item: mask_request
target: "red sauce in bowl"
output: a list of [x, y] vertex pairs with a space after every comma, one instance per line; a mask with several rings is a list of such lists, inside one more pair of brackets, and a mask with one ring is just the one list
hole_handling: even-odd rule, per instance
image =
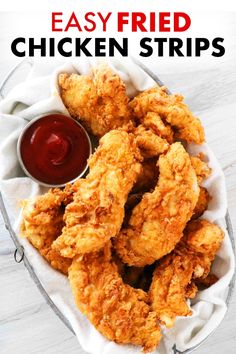
[[25, 170], [34, 178], [40, 182], [49, 185], [62, 185], [73, 180], [81, 175], [86, 170], [87, 164], [87, 160], [91, 152], [91, 147], [89, 138], [86, 132], [80, 124], [71, 118], [61, 114], [49, 114], [36, 120], [27, 127], [20, 138], [18, 150]]

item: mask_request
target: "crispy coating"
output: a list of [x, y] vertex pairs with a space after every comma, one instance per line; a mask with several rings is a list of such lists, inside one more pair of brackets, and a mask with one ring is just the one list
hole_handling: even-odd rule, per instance
[[90, 159], [89, 163], [90, 171], [84, 180], [78, 181], [77, 190], [74, 196], [73, 202], [66, 207], [64, 218], [65, 224], [61, 236], [53, 243], [53, 248], [61, 253], [63, 256], [71, 258], [80, 253], [86, 253], [96, 251], [102, 248], [107, 241], [118, 233], [122, 224], [124, 217], [124, 207], [129, 193], [136, 181], [141, 168], [140, 162], [141, 157], [132, 135], [120, 130], [112, 130], [100, 139], [99, 147]]
[[160, 324], [172, 327], [177, 316], [188, 316], [192, 313], [186, 300], [195, 297], [199, 286], [209, 286], [218, 280], [209, 270], [223, 239], [223, 231], [217, 226], [205, 220], [196, 220], [207, 208], [210, 197], [206, 189], [200, 186], [203, 180], [212, 173], [202, 153], [190, 157], [179, 140], [201, 144], [205, 141], [204, 131], [199, 119], [194, 117], [180, 95], [168, 95], [163, 87], [154, 87], [139, 94], [132, 101], [128, 98], [124, 83], [107, 65], [101, 65], [92, 69], [89, 75], [59, 74], [58, 82], [62, 100], [72, 117], [81, 121], [89, 132], [100, 138], [99, 147], [89, 160], [90, 171], [86, 177], [66, 186], [64, 190], [52, 189], [44, 195], [24, 202], [21, 232], [53, 267], [68, 275], [76, 304], [103, 336], [117, 343], [140, 345], [146, 353], [155, 350], [161, 339]]
[[[208, 165], [204, 160], [204, 156], [201, 152], [196, 156], [191, 156], [191, 162], [197, 176], [199, 186], [203, 181], [203, 180], [209, 177], [212, 171], [210, 167]], [[200, 191], [198, 200], [193, 213], [192, 219], [196, 219], [200, 217], [208, 207], [208, 204], [211, 198], [206, 188], [202, 187], [200, 187]]]
[[144, 126], [140, 125], [134, 130], [134, 134], [136, 138], [136, 142], [138, 147], [139, 147], [141, 153], [144, 158], [151, 158], [156, 157], [168, 150], [169, 146], [168, 142], [164, 139], [159, 136], [151, 130], [144, 127]]
[[161, 260], [155, 269], [152, 282], [149, 292], [153, 311], [156, 311], [159, 320], [167, 327], [172, 327], [177, 316], [189, 316], [192, 312], [186, 301], [187, 298], [193, 298], [196, 294], [197, 288], [194, 280], [201, 278], [202, 283], [207, 278], [210, 271], [211, 264], [222, 242], [224, 235], [223, 231], [216, 225], [204, 220], [197, 220], [189, 223], [185, 231], [184, 237], [172, 253]]
[[66, 275], [68, 272], [68, 268], [71, 263], [70, 259], [62, 257], [59, 253], [52, 249], [52, 243], [61, 233], [62, 228], [64, 224], [63, 219], [63, 209], [68, 199], [72, 195], [68, 188], [63, 191], [59, 189], [51, 189], [48, 193], [22, 202], [23, 210], [23, 217], [21, 225], [21, 235], [27, 238], [30, 242], [51, 265], [55, 269], [60, 271]]
[[199, 195], [199, 189], [195, 172], [193, 168], [188, 154], [183, 147], [181, 143], [173, 143], [166, 155], [161, 155], [159, 159], [159, 168], [160, 172], [158, 184], [153, 192], [144, 194], [142, 200], [133, 210], [128, 227], [123, 229], [114, 241], [116, 250], [123, 262], [135, 266], [142, 266], [153, 263], [156, 260], [171, 252], [182, 236], [184, 228], [191, 217]]
[[171, 125], [176, 132], [176, 138], [185, 140], [188, 142], [193, 142], [197, 144], [203, 143], [205, 139], [204, 130], [199, 119], [193, 116], [187, 105], [183, 101], [183, 97], [179, 95], [168, 95], [166, 92], [164, 87], [160, 87], [156, 86], [143, 92], [138, 95], [130, 102], [130, 106], [133, 112], [134, 116], [142, 122], [148, 113], [151, 112], [157, 113], [160, 118], [162, 119], [164, 124], [167, 123]]
[[[212, 262], [214, 259], [216, 253], [220, 247], [224, 237], [224, 233], [222, 229], [217, 225], [206, 220], [202, 220], [198, 219], [200, 220], [195, 220], [190, 222], [187, 226], [184, 232], [184, 236], [183, 241], [187, 246], [190, 251], [196, 254], [199, 253], [206, 259], [206, 263]], [[210, 273], [205, 274], [204, 273], [196, 275], [196, 278], [205, 277]]]
[[210, 200], [210, 196], [208, 192], [204, 187], [200, 187], [200, 191], [198, 200], [196, 205], [191, 219], [196, 219], [200, 217], [205, 211], [206, 209], [207, 211], [208, 204]]
[[198, 291], [198, 286], [196, 285], [196, 281], [193, 281], [189, 283], [185, 288], [185, 297], [191, 299], [193, 299], [196, 295]]
[[174, 133], [170, 125], [166, 123], [164, 123], [159, 114], [154, 112], [149, 112], [141, 119], [140, 120], [141, 124], [145, 127], [152, 130], [154, 133], [163, 138], [166, 139], [169, 144], [172, 144], [174, 141]]
[[118, 343], [140, 345], [148, 352], [154, 350], [161, 338], [161, 333], [157, 321], [155, 313], [150, 311], [150, 307], [147, 303], [148, 299], [147, 293], [139, 289], [135, 289], [124, 283], [118, 272], [117, 265], [112, 261], [107, 245], [104, 250], [94, 254], [88, 254], [75, 257], [69, 270], [69, 279], [76, 303], [81, 312], [84, 313], [97, 330], [107, 338]]
[[204, 160], [204, 155], [200, 153], [198, 156], [191, 156], [191, 162], [194, 169], [196, 173], [198, 179], [198, 183], [201, 184], [203, 180], [208, 178], [211, 174], [212, 170]]
[[158, 320], [167, 327], [173, 327], [176, 316], [188, 316], [192, 313], [186, 301], [186, 288], [191, 282], [193, 271], [193, 264], [190, 262], [188, 257], [183, 255], [182, 257], [173, 253], [163, 258], [154, 272], [152, 283], [149, 291], [152, 307], [153, 310], [157, 312]]
[[111, 69], [105, 65], [99, 65], [93, 69], [89, 75], [67, 74], [66, 73], [60, 74], [58, 79], [61, 97], [67, 109], [72, 117], [79, 120], [83, 123], [87, 130], [95, 135], [100, 137], [109, 131], [120, 127], [128, 123], [131, 119], [130, 110], [128, 105], [129, 99], [126, 94], [126, 89], [124, 84], [119, 76], [113, 73]]

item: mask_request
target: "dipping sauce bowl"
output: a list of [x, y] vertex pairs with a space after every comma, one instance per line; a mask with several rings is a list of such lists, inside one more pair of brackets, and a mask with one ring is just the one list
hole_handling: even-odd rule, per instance
[[88, 167], [87, 161], [92, 151], [92, 145], [88, 134], [81, 124], [72, 118], [63, 114], [57, 113], [52, 113], [38, 117], [29, 122], [24, 128], [18, 140], [17, 147], [17, 153], [20, 164], [26, 175], [41, 185], [52, 187], [60, 187], [83, 176]]

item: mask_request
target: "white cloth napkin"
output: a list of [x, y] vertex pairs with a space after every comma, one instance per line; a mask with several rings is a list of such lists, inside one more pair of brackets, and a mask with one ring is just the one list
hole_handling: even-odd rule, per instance
[[[20, 84], [15, 87], [0, 104], [0, 188], [3, 195], [12, 224], [17, 234], [20, 220], [19, 200], [43, 193], [46, 189], [41, 187], [24, 175], [18, 163], [16, 152], [16, 143], [21, 130], [28, 121], [41, 114], [53, 111], [67, 113], [58, 93], [57, 76], [59, 72], [70, 72], [87, 73], [91, 66], [95, 64], [98, 60], [76, 59], [78, 60], [60, 66], [55, 62], [48, 65], [39, 61], [35, 63], [28, 77]], [[224, 219], [227, 206], [225, 184], [223, 173], [215, 157], [208, 146], [205, 144], [201, 146], [190, 145], [188, 148], [191, 153], [195, 154], [200, 151], [205, 153], [213, 170], [212, 176], [203, 183], [212, 196], [209, 206], [203, 217], [220, 225], [225, 230], [225, 239], [221, 248], [217, 255], [213, 268], [216, 275], [220, 277], [219, 281], [208, 289], [199, 292], [191, 304], [193, 315], [187, 318], [182, 317], [178, 318], [175, 327], [170, 330], [164, 330], [164, 334], [161, 344], [155, 353], [164, 354], [173, 353], [172, 348], [175, 343], [178, 351], [184, 351], [197, 345], [209, 335], [221, 322], [227, 310], [226, 300], [228, 292], [228, 287], [234, 271], [234, 257], [229, 237], [225, 227]], [[75, 306], [67, 277], [52, 269], [31, 245], [26, 240], [19, 238], [27, 256], [37, 275], [51, 299], [68, 320], [74, 330], [80, 344], [85, 351], [92, 354], [101, 354], [140, 353], [142, 349], [132, 346], [122, 346], [109, 341], [100, 334], [79, 311]], [[122, 78], [126, 83], [128, 95], [132, 96], [154, 84], [153, 80], [128, 58], [122, 61], [109, 59], [109, 64]]]

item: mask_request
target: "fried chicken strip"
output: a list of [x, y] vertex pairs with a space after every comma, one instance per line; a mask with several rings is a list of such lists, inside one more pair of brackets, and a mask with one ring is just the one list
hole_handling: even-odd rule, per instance
[[196, 156], [191, 156], [191, 162], [194, 169], [196, 173], [198, 179], [198, 183], [201, 184], [204, 179], [208, 178], [211, 174], [212, 170], [204, 160], [204, 154], [201, 154], [201, 153]]
[[22, 202], [23, 210], [23, 217], [21, 225], [21, 235], [27, 238], [30, 242], [49, 263], [54, 268], [65, 274], [68, 274], [68, 268], [71, 263], [71, 259], [62, 257], [58, 252], [52, 249], [52, 243], [61, 233], [64, 224], [63, 219], [63, 212], [68, 199], [70, 200], [72, 191], [68, 186], [64, 191], [57, 189], [51, 189], [48, 193]]
[[87, 130], [95, 135], [100, 137], [111, 130], [121, 127], [129, 122], [131, 118], [129, 106], [128, 105], [129, 99], [126, 94], [126, 89], [124, 84], [119, 76], [113, 73], [111, 69], [105, 65], [100, 65], [92, 69], [89, 75], [68, 74], [64, 73], [59, 75], [58, 82], [59, 84], [61, 97], [67, 109], [72, 117], [79, 120], [83, 123]]
[[[205, 279], [209, 279], [209, 275], [211, 264], [222, 242], [224, 235], [222, 230], [216, 225], [204, 220], [197, 220], [190, 222], [185, 231], [184, 237], [172, 253], [161, 260], [155, 269], [152, 282], [149, 292], [153, 311], [156, 311], [158, 317], [162, 324], [168, 327], [172, 327], [177, 316], [190, 316], [192, 312], [186, 301], [189, 297], [193, 298], [198, 290], [193, 280], [200, 279], [203, 284]], [[204, 283], [209, 283], [209, 280]]]
[[147, 303], [148, 298], [147, 293], [139, 289], [135, 289], [123, 283], [122, 279], [119, 275], [117, 265], [112, 261], [109, 248], [111, 246], [106, 246], [105, 249], [98, 253], [82, 255], [75, 257], [69, 270], [69, 279], [76, 303], [81, 312], [84, 313], [97, 330], [107, 338], [118, 343], [139, 345], [143, 346], [144, 350], [149, 352], [155, 349], [161, 338], [161, 333], [157, 321], [155, 313], [150, 311], [150, 307]]
[[157, 157], [161, 154], [167, 151], [169, 147], [169, 145], [167, 141], [159, 136], [151, 130], [144, 127], [144, 126], [140, 125], [134, 129], [134, 134], [136, 138], [136, 142], [138, 147], [139, 147], [141, 153], [144, 158], [152, 158]]
[[200, 217], [208, 207], [208, 204], [211, 198], [206, 188], [202, 187], [201, 184], [203, 180], [209, 177], [212, 171], [210, 167], [208, 165], [204, 160], [205, 157], [203, 153], [200, 153], [196, 156], [190, 156], [191, 162], [197, 176], [199, 187], [200, 185], [200, 191], [198, 200], [193, 213], [192, 219], [196, 219]]
[[141, 157], [133, 136], [121, 130], [113, 130], [101, 138], [98, 148], [89, 161], [90, 172], [84, 180], [78, 181], [77, 190], [74, 196], [73, 202], [66, 207], [64, 218], [65, 224], [61, 236], [53, 243], [53, 248], [61, 253], [62, 256], [73, 258], [76, 254], [92, 252], [101, 249], [107, 241], [118, 233], [122, 224], [124, 217], [124, 207], [129, 193], [137, 179], [141, 169]]
[[[130, 102], [130, 106], [133, 112], [134, 116], [138, 119], [140, 123], [145, 125], [145, 120], [147, 120], [147, 114], [152, 112], [158, 115], [156, 120], [160, 118], [165, 126], [167, 124], [171, 125], [176, 132], [176, 138], [185, 140], [188, 142], [193, 142], [197, 144], [203, 143], [205, 139], [204, 130], [199, 119], [193, 116], [193, 115], [187, 106], [183, 101], [183, 97], [179, 95], [168, 95], [165, 90], [165, 88], [157, 86], [142, 92], [138, 95]], [[154, 123], [157, 127], [159, 125]], [[160, 128], [158, 132], [161, 132]]]
[[150, 129], [159, 136], [167, 140], [168, 143], [172, 144], [174, 140], [174, 133], [170, 125], [166, 123], [164, 123], [159, 114], [154, 112], [148, 112], [141, 121], [143, 126]]
[[171, 252], [182, 236], [184, 228], [191, 217], [199, 196], [199, 189], [195, 172], [191, 164], [190, 158], [188, 154], [180, 143], [174, 143], [170, 148], [166, 155], [161, 155], [159, 159], [159, 167], [160, 173], [158, 183], [153, 193], [146, 193], [139, 204], [133, 210], [128, 227], [122, 230], [114, 241], [115, 245], [116, 251], [124, 263], [140, 267], [152, 263], [156, 260]]

